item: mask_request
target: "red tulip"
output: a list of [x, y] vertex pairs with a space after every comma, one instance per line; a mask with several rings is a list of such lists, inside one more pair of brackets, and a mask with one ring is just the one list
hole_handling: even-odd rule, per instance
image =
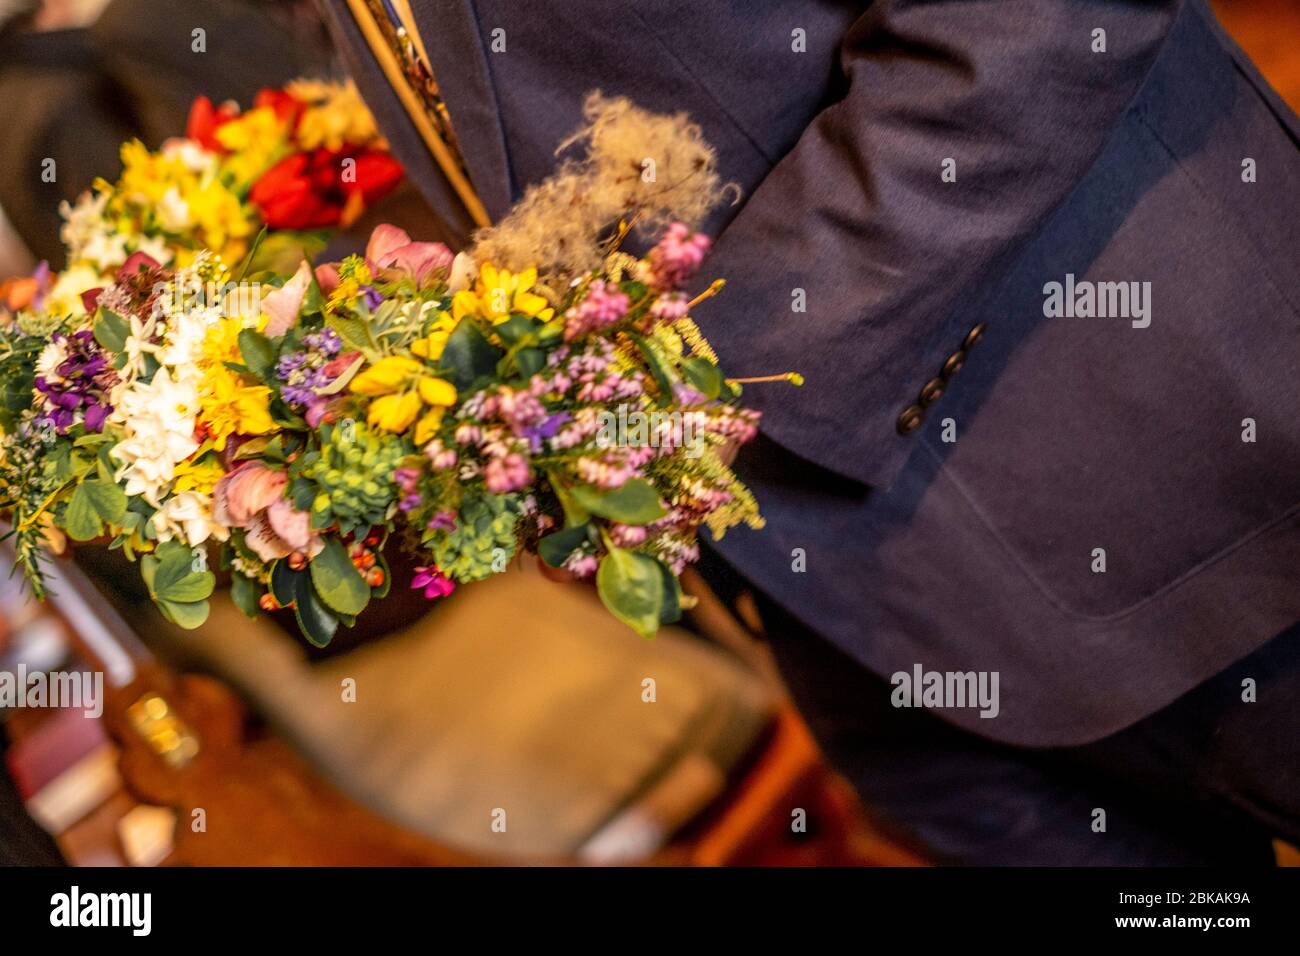
[[223, 153], [228, 152], [215, 137], [216, 132], [222, 125], [239, 116], [239, 108], [232, 102], [223, 103], [220, 107], [215, 107], [207, 96], [199, 96], [192, 104], [186, 127], [186, 137], [196, 141], [205, 148], [213, 152]]
[[296, 153], [275, 164], [253, 186], [249, 197], [258, 208], [265, 223], [271, 228], [297, 230], [322, 228], [341, 224], [345, 226], [365, 207], [390, 192], [403, 176], [401, 168], [391, 156], [384, 151], [368, 150], [337, 152], [318, 148], [312, 152]]

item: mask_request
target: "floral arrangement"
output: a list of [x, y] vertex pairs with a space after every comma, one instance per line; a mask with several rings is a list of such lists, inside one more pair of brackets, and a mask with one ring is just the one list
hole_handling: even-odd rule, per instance
[[301, 79], [258, 94], [251, 109], [242, 112], [234, 102], [215, 105], [204, 96], [192, 104], [185, 136], [169, 140], [154, 152], [135, 140], [121, 147], [123, 170], [116, 182], [99, 181], [74, 205], [64, 204], [62, 238], [68, 250], [66, 269], [55, 277], [44, 264], [31, 278], [8, 283], [1, 298], [11, 307], [70, 313], [84, 312], [83, 293], [107, 285], [132, 253], [142, 252], [161, 265], [184, 269], [201, 251], [211, 251], [230, 264], [242, 261], [256, 245], [252, 268], [292, 270], [301, 257], [318, 253], [334, 230], [348, 226], [362, 211], [396, 187], [403, 175], [353, 84]]
[[[698, 530], [762, 525], [754, 500], [727, 465], [723, 451], [754, 436], [759, 415], [740, 406], [740, 383], [726, 378], [689, 312], [722, 283], [691, 300], [683, 290], [709, 249], [709, 239], [668, 214], [717, 190], [712, 154], [691, 125], [596, 97], [589, 104], [589, 158], [557, 172], [621, 211], [607, 233], [566, 236], [589, 245], [586, 269], [572, 270], [573, 249], [536, 248], [537, 219], [555, 214], [546, 183], [466, 254], [418, 241], [391, 225], [376, 228], [364, 253], [336, 263], [300, 264], [293, 274], [230, 269], [216, 249], [167, 263], [137, 249], [108, 284], [85, 297], [86, 312], [21, 312], [0, 334], [0, 491], [11, 514], [18, 563], [41, 594], [41, 559], [52, 537], [108, 540], [138, 562], [149, 592], [166, 618], [186, 628], [202, 624], [215, 583], [208, 548], [230, 572], [232, 598], [247, 613], [291, 607], [307, 640], [322, 646], [394, 584], [382, 551], [394, 539], [420, 556], [412, 586], [432, 600], [500, 571], [522, 550], [594, 583], [608, 610], [642, 636], [677, 618], [684, 603], [678, 576], [698, 555]], [[609, 155], [631, 136], [664, 157], [659, 167], [693, 170], [685, 179], [649, 185]], [[640, 257], [622, 250], [636, 223], [653, 223], [657, 241]], [[530, 254], [542, 269], [516, 264]]]

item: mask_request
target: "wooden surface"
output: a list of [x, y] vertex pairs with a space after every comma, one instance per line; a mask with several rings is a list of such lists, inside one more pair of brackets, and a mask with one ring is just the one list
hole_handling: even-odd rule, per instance
[[1212, 6], [1221, 23], [1252, 59], [1260, 71], [1294, 111], [1300, 112], [1300, 0], [1212, 0]]

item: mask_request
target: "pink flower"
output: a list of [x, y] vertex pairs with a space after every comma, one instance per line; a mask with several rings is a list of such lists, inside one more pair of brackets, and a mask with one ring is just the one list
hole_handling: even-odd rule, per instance
[[296, 324], [301, 306], [313, 277], [312, 269], [307, 262], [303, 260], [294, 275], [285, 285], [267, 294], [262, 300], [262, 310], [270, 317], [264, 331], [267, 336], [273, 338], [283, 335]]
[[443, 598], [451, 594], [455, 588], [455, 583], [448, 578], [438, 569], [432, 566], [417, 566], [411, 587], [418, 590], [423, 588], [424, 598], [431, 600]]
[[530, 482], [531, 474], [527, 460], [519, 453], [511, 453], [502, 458], [496, 458], [488, 462], [484, 471], [485, 483], [488, 491], [495, 494], [501, 494], [522, 489]]
[[664, 235], [648, 256], [652, 283], [657, 289], [670, 290], [680, 288], [699, 268], [710, 247], [711, 239], [702, 233], [693, 233], [684, 223], [676, 222], [669, 226]]
[[453, 255], [448, 247], [440, 243], [414, 242], [404, 230], [389, 224], [381, 224], [374, 229], [367, 245], [365, 255], [367, 263], [375, 273], [388, 272], [396, 273], [398, 277], [412, 278], [419, 287], [442, 274], [444, 278], [452, 266]]
[[245, 462], [219, 480], [213, 491], [213, 513], [216, 520], [227, 527], [244, 529], [246, 543], [265, 563], [277, 560], [298, 551], [305, 551], [311, 558], [324, 546], [320, 538], [312, 533], [308, 513], [296, 509], [282, 494], [287, 482], [287, 475], [260, 462]]

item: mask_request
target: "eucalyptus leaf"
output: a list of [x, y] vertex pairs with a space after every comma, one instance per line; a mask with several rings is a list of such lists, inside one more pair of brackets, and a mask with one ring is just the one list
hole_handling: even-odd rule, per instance
[[321, 601], [336, 614], [355, 615], [364, 610], [371, 596], [370, 589], [359, 572], [353, 565], [343, 544], [336, 537], [327, 537], [323, 548], [311, 561], [309, 567], [312, 584]]
[[123, 352], [130, 329], [129, 321], [117, 313], [101, 307], [97, 310], [93, 330], [93, 335], [97, 343], [106, 350], [115, 354]]
[[569, 490], [576, 503], [590, 513], [625, 524], [634, 525], [646, 525], [664, 516], [665, 511], [653, 486], [644, 478], [632, 478], [616, 489], [606, 490], [589, 485], [575, 485]]
[[613, 615], [643, 637], [653, 637], [657, 631], [664, 611], [664, 581], [659, 563], [651, 556], [620, 548], [611, 548], [601, 560], [596, 575], [597, 590], [602, 602]]
[[308, 574], [300, 573], [294, 578], [295, 590], [294, 612], [297, 622], [303, 634], [309, 642], [318, 647], [328, 646], [338, 628], [339, 620], [318, 598]]
[[588, 539], [590, 531], [590, 524], [583, 524], [554, 532], [540, 539], [537, 548], [539, 556], [551, 567], [558, 568], [571, 553]]

